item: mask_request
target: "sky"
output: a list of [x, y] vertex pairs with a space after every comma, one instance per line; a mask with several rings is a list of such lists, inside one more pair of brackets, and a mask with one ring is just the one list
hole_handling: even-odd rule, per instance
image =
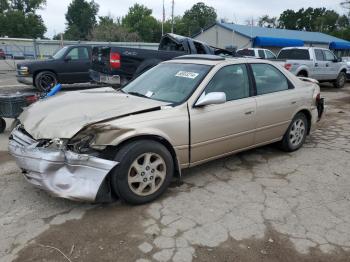
[[[314, 7], [324, 7], [335, 10], [340, 13], [344, 12], [340, 5], [341, 0], [254, 0], [175, 0], [174, 15], [182, 15], [185, 11], [189, 9], [196, 3], [201, 1], [210, 6], [214, 7], [218, 15], [219, 19], [223, 18], [231, 22], [244, 24], [246, 20], [251, 19], [257, 20], [261, 16], [267, 14], [271, 16], [277, 16], [285, 10], [290, 9], [297, 10], [301, 8]], [[162, 17], [162, 0], [100, 0], [94, 0], [100, 5], [99, 16], [110, 15], [114, 17], [120, 17], [126, 15], [130, 6], [136, 3], [142, 4], [153, 10], [153, 16], [160, 20]], [[47, 0], [46, 7], [38, 12], [42, 16], [47, 29], [46, 36], [51, 37], [57, 33], [64, 32], [66, 25], [65, 15], [68, 6], [71, 0]], [[171, 17], [171, 0], [165, 0], [165, 6], [166, 18]]]

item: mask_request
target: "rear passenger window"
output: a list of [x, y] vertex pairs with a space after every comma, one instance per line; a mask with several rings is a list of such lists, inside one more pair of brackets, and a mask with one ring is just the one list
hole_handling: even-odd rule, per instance
[[219, 70], [209, 83], [205, 90], [205, 94], [213, 92], [224, 92], [226, 95], [226, 100], [230, 101], [239, 99], [249, 97], [249, 80], [247, 71], [246, 66], [242, 64], [243, 65], [233, 65], [227, 66]]
[[273, 66], [268, 64], [252, 64], [251, 66], [255, 79], [257, 92], [257, 96], [258, 95], [266, 94], [285, 90], [288, 90], [289, 86], [287, 78], [283, 75], [283, 73]]
[[265, 55], [264, 50], [258, 50], [258, 54], [260, 58], [265, 59]]
[[321, 49], [315, 49], [315, 54], [317, 62], [318, 61], [324, 61], [324, 57], [323, 52]]

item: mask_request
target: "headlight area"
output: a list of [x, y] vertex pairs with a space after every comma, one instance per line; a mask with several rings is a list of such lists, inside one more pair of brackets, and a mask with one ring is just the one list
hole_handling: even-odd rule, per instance
[[67, 149], [77, 153], [84, 154], [89, 154], [97, 151], [93, 149], [92, 150], [91, 145], [97, 136], [94, 134], [83, 134], [75, 137], [68, 141], [66, 147]]

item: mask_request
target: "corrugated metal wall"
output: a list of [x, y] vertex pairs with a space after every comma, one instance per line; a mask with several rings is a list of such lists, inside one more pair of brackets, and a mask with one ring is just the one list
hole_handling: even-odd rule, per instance
[[63, 43], [58, 40], [36, 40], [30, 39], [8, 38], [0, 38], [0, 48], [4, 50], [8, 57], [21, 58], [37, 59], [46, 58], [52, 55], [64, 45], [83, 44], [111, 44], [120, 46], [125, 47], [136, 48], [151, 49], [156, 50], [158, 47], [158, 43], [127, 42], [100, 42], [78, 41], [63, 41]]

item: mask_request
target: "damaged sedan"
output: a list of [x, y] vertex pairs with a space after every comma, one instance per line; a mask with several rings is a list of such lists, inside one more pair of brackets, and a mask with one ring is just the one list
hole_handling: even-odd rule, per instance
[[167, 188], [173, 177], [181, 177], [181, 170], [241, 151], [268, 144], [278, 142], [283, 150], [289, 152], [297, 150], [302, 146], [306, 138], [322, 115], [323, 109], [323, 102], [317, 82], [311, 79], [299, 79], [278, 65], [268, 61], [242, 58], [228, 59], [217, 56], [189, 55], [159, 64], [137, 78], [121, 89], [103, 88], [60, 93], [53, 97], [39, 101], [26, 109], [20, 117], [20, 123], [10, 135], [9, 149], [28, 182], [47, 191], [53, 195], [75, 200], [92, 201], [108, 201], [119, 198], [130, 204], [140, 204], [149, 202], [160, 196]]

